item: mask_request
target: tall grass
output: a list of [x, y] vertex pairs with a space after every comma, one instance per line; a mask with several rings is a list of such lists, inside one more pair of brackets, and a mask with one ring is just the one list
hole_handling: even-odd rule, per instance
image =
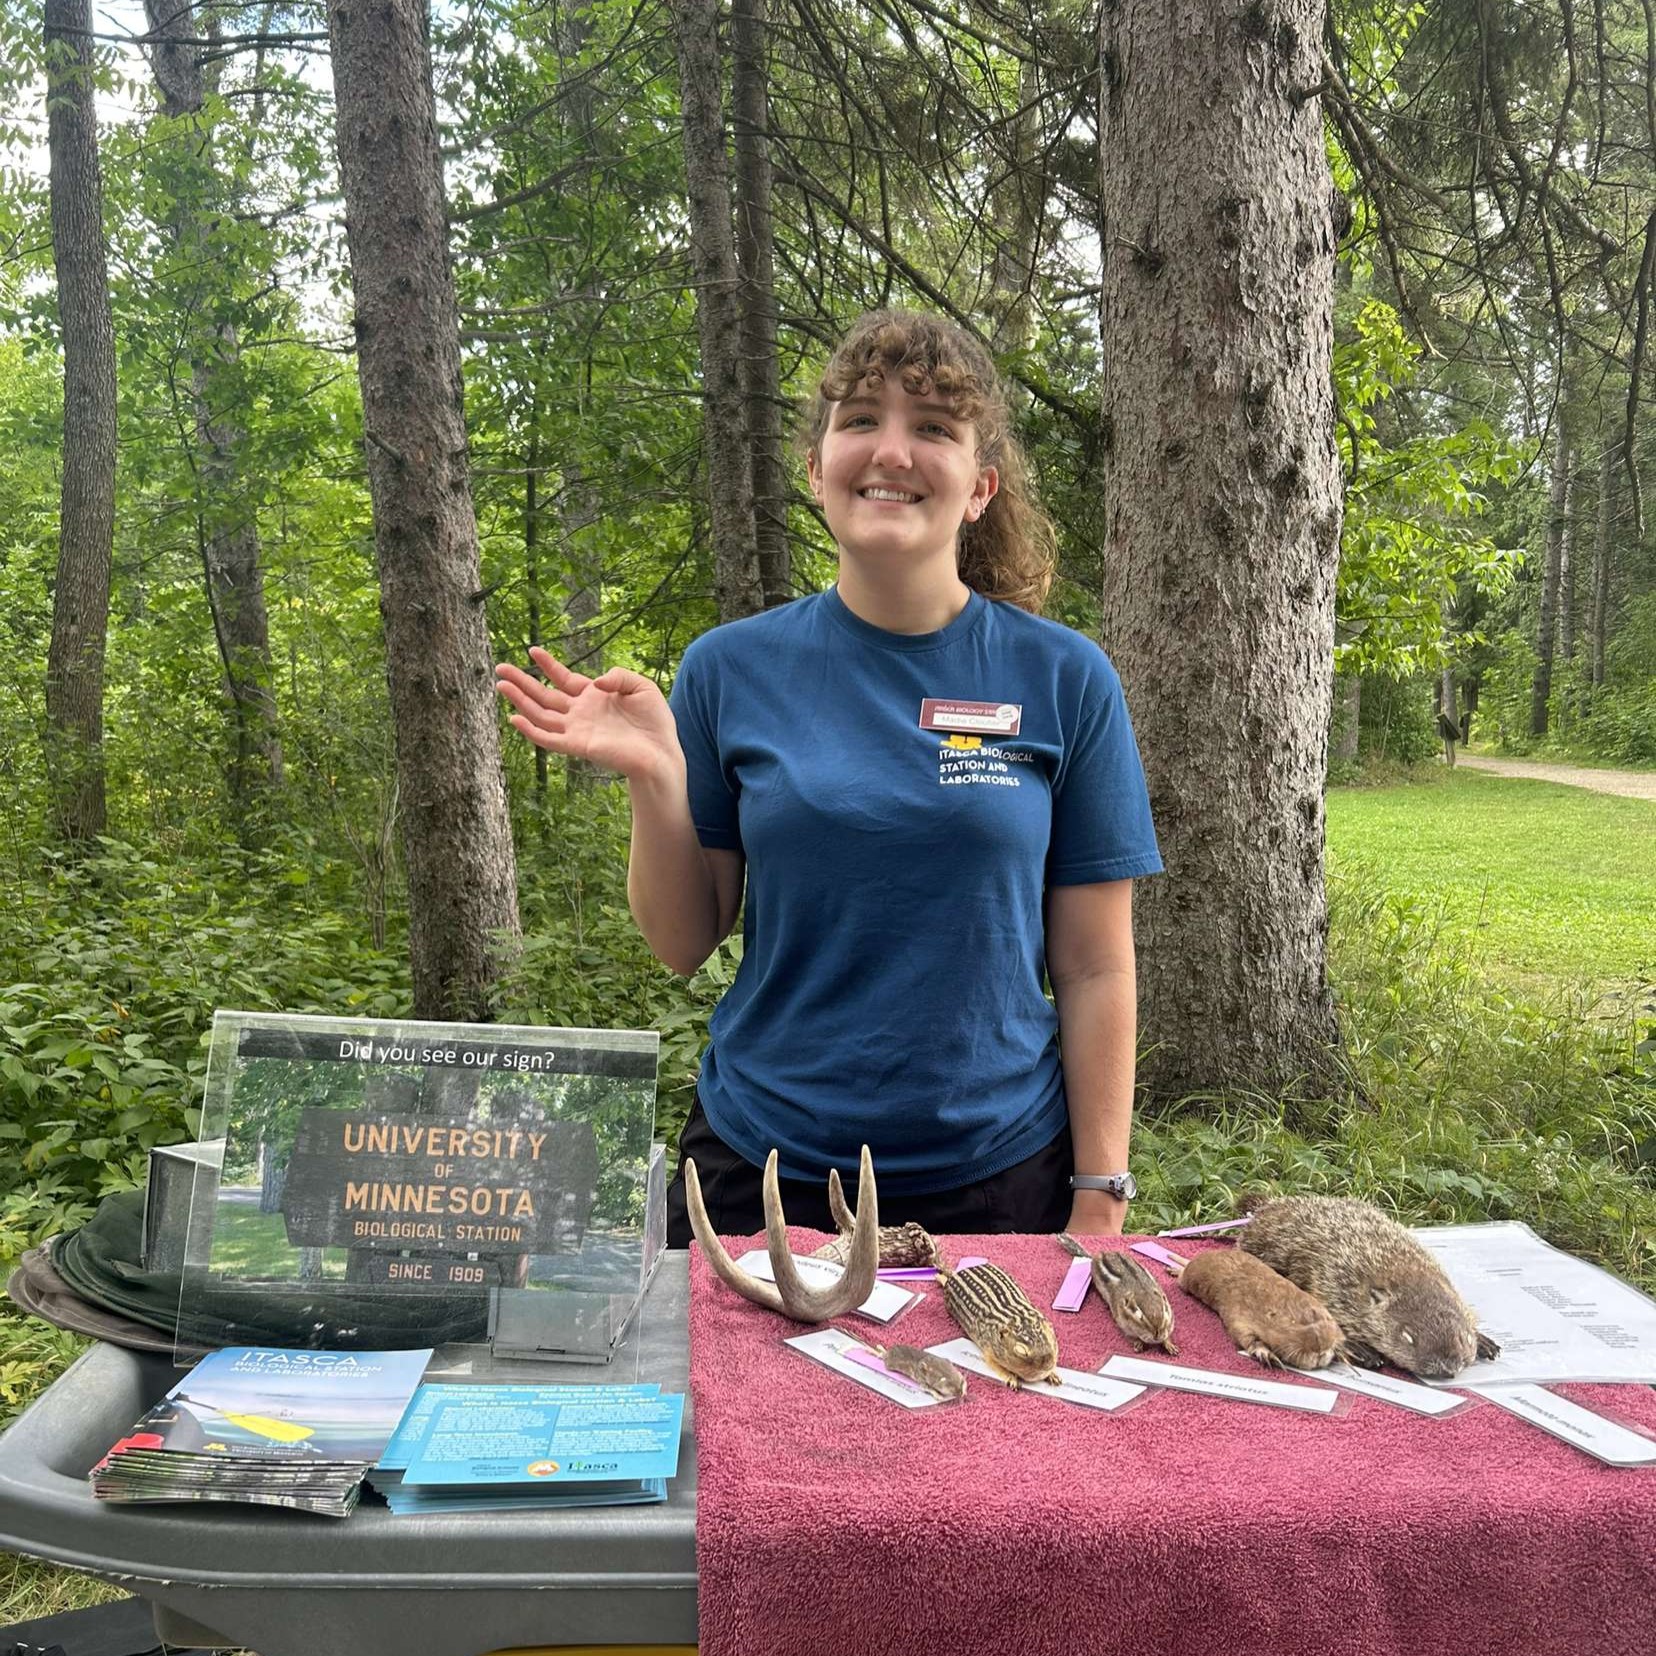
[[1550, 1240], [1656, 1292], [1656, 1062], [1652, 1062], [1656, 1023], [1643, 1008], [1607, 1023], [1589, 988], [1555, 991], [1542, 1004], [1513, 994], [1485, 978], [1468, 935], [1445, 926], [1442, 903], [1386, 892], [1372, 868], [1348, 863], [1330, 880], [1331, 964], [1352, 1084], [1340, 1098], [1288, 1105], [1271, 1098], [1194, 1099], [1142, 1112], [1133, 1150], [1143, 1194], [1135, 1209], [1135, 1226], [1223, 1217], [1247, 1186], [1354, 1196], [1378, 1202], [1412, 1224], [1522, 1219]]

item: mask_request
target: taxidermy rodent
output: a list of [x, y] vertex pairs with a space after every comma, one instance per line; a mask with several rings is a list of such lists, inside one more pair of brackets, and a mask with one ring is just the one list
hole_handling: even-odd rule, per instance
[[1176, 1269], [1181, 1288], [1217, 1313], [1240, 1352], [1265, 1364], [1311, 1369], [1324, 1368], [1341, 1349], [1344, 1334], [1323, 1304], [1250, 1254], [1228, 1247], [1204, 1251]]
[[1264, 1199], [1241, 1234], [1237, 1244], [1322, 1302], [1339, 1325], [1351, 1360], [1372, 1367], [1388, 1361], [1420, 1378], [1449, 1380], [1478, 1358], [1497, 1355], [1500, 1347], [1478, 1330], [1475, 1317], [1433, 1257], [1401, 1225], [1374, 1206], [1355, 1200], [1318, 1195]]

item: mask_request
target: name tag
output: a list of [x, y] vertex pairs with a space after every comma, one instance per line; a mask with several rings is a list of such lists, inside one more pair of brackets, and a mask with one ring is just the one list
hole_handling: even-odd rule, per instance
[[1010, 736], [1019, 734], [1021, 726], [1021, 704], [977, 702], [926, 698], [922, 700], [919, 723], [921, 729]]

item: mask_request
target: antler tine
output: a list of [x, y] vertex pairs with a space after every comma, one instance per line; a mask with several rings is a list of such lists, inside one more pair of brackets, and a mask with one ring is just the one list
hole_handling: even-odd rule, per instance
[[870, 1151], [865, 1144], [861, 1149], [858, 1206], [842, 1275], [833, 1283], [816, 1290], [807, 1288], [799, 1276], [787, 1244], [777, 1173], [777, 1152], [772, 1150], [764, 1173], [764, 1199], [770, 1260], [785, 1314], [800, 1322], [820, 1322], [859, 1306], [874, 1289], [879, 1260], [878, 1205]]
[[[713, 1230], [705, 1209], [694, 1158], [685, 1158], [685, 1180], [688, 1214], [695, 1239], [701, 1247], [716, 1275], [745, 1298], [770, 1310], [782, 1312], [786, 1310], [781, 1292], [777, 1287], [752, 1276], [736, 1265]], [[774, 1167], [775, 1155], [773, 1151], [770, 1164]]]
[[837, 1168], [831, 1168], [828, 1179], [828, 1195], [830, 1210], [838, 1231], [842, 1236], [853, 1230], [855, 1221], [844, 1196], [842, 1183]]

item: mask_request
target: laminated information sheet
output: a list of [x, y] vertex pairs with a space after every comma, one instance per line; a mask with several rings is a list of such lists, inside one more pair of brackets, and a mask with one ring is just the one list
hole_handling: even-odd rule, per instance
[[1656, 1302], [1610, 1273], [1549, 1245], [1521, 1222], [1492, 1223], [1417, 1229], [1411, 1233], [1437, 1258], [1459, 1291], [1477, 1313], [1480, 1327], [1502, 1347], [1499, 1358], [1477, 1362], [1445, 1384], [1460, 1388], [1565, 1382], [1656, 1383]]

